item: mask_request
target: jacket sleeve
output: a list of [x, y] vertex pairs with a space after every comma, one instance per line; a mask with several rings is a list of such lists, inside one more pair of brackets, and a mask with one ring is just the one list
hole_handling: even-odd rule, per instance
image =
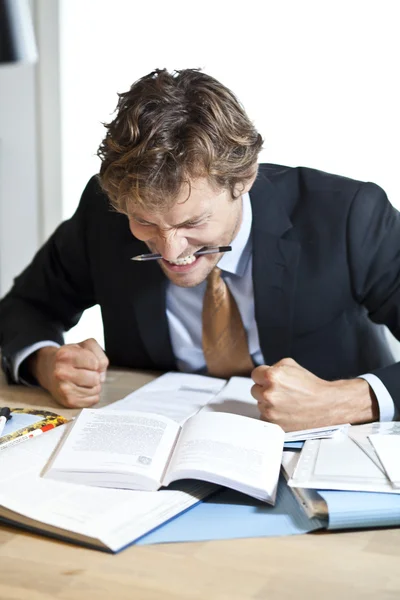
[[[352, 275], [353, 292], [358, 302], [364, 305], [371, 320], [377, 323], [386, 325], [395, 337], [400, 341], [400, 213], [392, 206], [383, 190], [374, 184], [368, 183], [362, 185], [354, 199], [349, 213], [347, 235], [349, 268]], [[383, 382], [396, 405], [398, 412], [400, 408], [400, 362], [372, 372]]]
[[0, 302], [0, 344], [2, 355], [2, 367], [10, 380], [11, 359], [20, 350], [42, 340], [51, 340], [59, 344], [63, 344], [63, 333], [77, 323], [83, 311], [96, 303], [89, 258], [86, 245], [86, 233], [88, 225], [88, 212], [91, 197], [99, 192], [96, 178], [92, 178], [85, 189], [78, 207], [72, 218], [62, 223], [35, 256], [30, 265], [14, 280], [14, 284], [9, 292]]

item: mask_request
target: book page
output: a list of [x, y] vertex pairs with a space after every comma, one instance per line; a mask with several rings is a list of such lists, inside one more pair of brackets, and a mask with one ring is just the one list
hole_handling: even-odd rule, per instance
[[106, 473], [110, 474], [140, 472], [147, 477], [159, 481], [165, 469], [165, 465], [173, 448], [179, 429], [179, 425], [167, 418], [157, 415], [143, 413], [110, 411], [91, 409], [83, 409], [53, 460], [48, 473], [50, 477], [52, 472], [65, 472]]
[[213, 491], [213, 486], [196, 482], [180, 484], [179, 489], [161, 491], [156, 493], [126, 490], [100, 488], [73, 484], [42, 478], [40, 474], [64, 433], [66, 426], [61, 426], [25, 443], [6, 450], [2, 456], [2, 463], [0, 471], [0, 516], [7, 516], [18, 522], [29, 524], [40, 528], [53, 527], [68, 538], [68, 532], [87, 538], [95, 538], [114, 551], [118, 550], [194, 504], [201, 498]]
[[226, 384], [226, 380], [194, 374], [179, 373], [171, 372], [161, 376], [141, 388], [109, 406], [106, 410], [140, 411], [149, 412], [167, 417], [181, 424], [198, 411], [214, 398]]
[[280, 427], [263, 421], [237, 415], [224, 413], [200, 412], [185, 423], [178, 440], [166, 477], [168, 481], [182, 477], [200, 476], [203, 472], [212, 476], [206, 480], [227, 485], [231, 482], [240, 482], [245, 486], [268, 490], [272, 494], [278, 478], [282, 454], [284, 433]]

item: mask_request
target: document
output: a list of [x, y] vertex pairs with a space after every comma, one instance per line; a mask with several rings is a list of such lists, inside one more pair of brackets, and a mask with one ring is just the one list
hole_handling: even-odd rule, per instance
[[251, 378], [239, 377], [232, 377], [213, 398], [209, 400], [205, 406], [201, 410], [205, 412], [220, 412], [236, 414], [253, 418], [260, 419], [260, 412], [258, 408], [257, 402], [251, 394], [251, 389], [255, 382]]
[[392, 435], [388, 434], [384, 435], [380, 434], [374, 434], [369, 436], [369, 439], [373, 446], [379, 458], [384, 469], [394, 488], [400, 488], [400, 435]]
[[315, 439], [332, 438], [341, 433], [346, 431], [350, 426], [350, 424], [344, 424], [340, 425], [301, 430], [290, 432], [285, 433], [285, 442], [294, 442], [305, 441], [311, 439]]
[[310, 440], [306, 441], [302, 450], [295, 470], [288, 482], [289, 486], [322, 490], [340, 490], [373, 492], [400, 493], [400, 489], [394, 489], [386, 475], [352, 439], [346, 435], [342, 434], [332, 439]]
[[199, 411], [221, 391], [226, 384], [226, 380], [194, 374], [190, 374], [170, 372], [161, 376], [128, 395], [124, 398], [108, 406], [106, 410], [131, 411], [141, 411], [149, 413], [153, 413], [170, 418], [181, 424], [188, 418]]
[[396, 435], [400, 435], [400, 422], [375, 422], [362, 425], [353, 426], [348, 429], [347, 434], [366, 454], [384, 474], [385, 472], [379, 457], [375, 450], [375, 449], [370, 440], [370, 436], [375, 434]]
[[153, 491], [178, 480], [195, 479], [226, 486], [269, 503], [274, 503], [283, 449], [284, 433], [280, 427], [260, 420], [233, 414], [217, 412], [201, 412], [191, 417], [181, 426], [173, 420], [161, 415], [139, 412], [84, 409], [76, 419], [45, 473], [45, 477], [75, 483], [105, 487]]

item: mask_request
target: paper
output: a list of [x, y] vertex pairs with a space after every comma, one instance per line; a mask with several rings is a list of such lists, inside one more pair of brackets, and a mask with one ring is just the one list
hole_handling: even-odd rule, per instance
[[340, 425], [308, 429], [290, 432], [285, 433], [285, 442], [295, 442], [304, 441], [312, 439], [332, 438], [339, 433], [346, 431], [350, 424], [342, 424]]
[[379, 434], [396, 435], [400, 434], [400, 422], [375, 422], [351, 427], [347, 430], [347, 434], [366, 454], [384, 474], [385, 472], [381, 462], [374, 448], [369, 439], [369, 435]]
[[369, 436], [369, 439], [373, 446], [382, 464], [384, 469], [394, 488], [400, 488], [400, 435], [392, 435], [394, 434], [384, 435], [374, 434]]
[[17, 522], [32, 524], [32, 520], [36, 521], [39, 529], [53, 526], [65, 532], [65, 537], [71, 537], [71, 533], [80, 536], [90, 537], [113, 551], [117, 551], [177, 514], [185, 510], [216, 489], [216, 487], [202, 482], [183, 482], [178, 486], [155, 493], [99, 488], [66, 483], [42, 478], [40, 474], [64, 432], [66, 426], [61, 426], [24, 444], [10, 448], [4, 456], [0, 471], [0, 515], [9, 518], [11, 513], [18, 513]]
[[253, 380], [249, 378], [239, 377], [232, 377], [216, 396], [207, 403], [202, 410], [207, 411], [223, 412], [237, 414], [253, 418], [260, 419], [260, 414], [256, 400], [251, 394], [251, 389], [254, 384]]
[[348, 436], [341, 434], [333, 439], [311, 440], [306, 441], [293, 476], [289, 481], [289, 486], [316, 489], [345, 490], [375, 492], [385, 492], [391, 494], [400, 493], [400, 491], [393, 488], [385, 474], [377, 466]]
[[106, 407], [107, 410], [136, 411], [150, 412], [170, 418], [181, 424], [198, 411], [214, 398], [226, 384], [226, 380], [193, 374], [175, 373], [168, 373], [158, 378], [120, 400]]

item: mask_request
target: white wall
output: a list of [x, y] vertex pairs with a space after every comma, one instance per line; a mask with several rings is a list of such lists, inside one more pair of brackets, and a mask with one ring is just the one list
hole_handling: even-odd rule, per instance
[[400, 123], [400, 88], [398, 81], [400, 54], [400, 37], [398, 33], [398, 0], [369, 1], [365, 0], [284, 1], [262, 0], [203, 0], [197, 3], [180, 0], [155, 0], [147, 3], [121, 0], [61, 0], [64, 191], [64, 215], [70, 214], [87, 179], [99, 166], [94, 154], [104, 132], [100, 122], [109, 120], [117, 100], [117, 91], [125, 91], [134, 80], [157, 67], [177, 68], [200, 67], [232, 88], [240, 98], [266, 140], [262, 160], [293, 165], [308, 165], [357, 178], [373, 180], [383, 185], [394, 201], [400, 206], [400, 185], [398, 174]]
[[[87, 180], [99, 167], [95, 152], [104, 132], [101, 122], [109, 120], [116, 104], [118, 92], [126, 90], [136, 79], [157, 67], [175, 68], [200, 67], [233, 89], [265, 138], [265, 147], [260, 160], [293, 165], [305, 165], [379, 183], [386, 189], [393, 203], [400, 207], [400, 180], [398, 174], [400, 127], [400, 88], [398, 81], [400, 50], [396, 0], [327, 0], [323, 1], [223, 0], [203, 0], [197, 3], [184, 0], [155, 0], [146, 3], [125, 0], [60, 0], [62, 120], [63, 134], [63, 214], [69, 217]], [[92, 325], [89, 319], [86, 328], [72, 333], [78, 338], [90, 332]]]
[[35, 67], [30, 65], [0, 65], [0, 295], [4, 294], [9, 288], [15, 275], [21, 271], [30, 261], [39, 244], [38, 205], [38, 193], [36, 129]]

